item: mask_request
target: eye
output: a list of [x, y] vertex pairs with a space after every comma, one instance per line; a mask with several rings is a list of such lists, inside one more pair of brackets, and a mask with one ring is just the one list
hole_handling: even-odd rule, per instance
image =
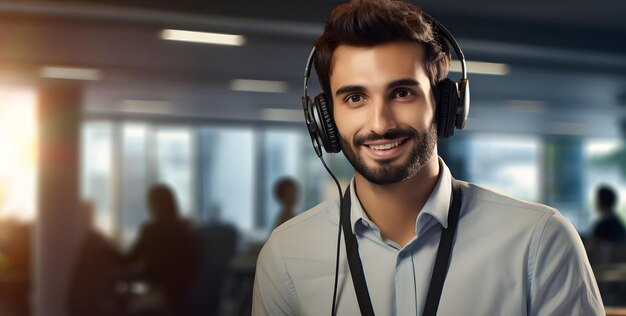
[[349, 95], [345, 100], [346, 103], [359, 103], [363, 101], [363, 96], [359, 95]]
[[414, 92], [408, 89], [398, 89], [394, 91], [393, 97], [396, 98], [406, 98], [414, 95]]

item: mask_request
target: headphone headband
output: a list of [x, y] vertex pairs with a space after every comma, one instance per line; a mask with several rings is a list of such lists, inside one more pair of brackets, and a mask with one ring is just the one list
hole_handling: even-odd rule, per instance
[[422, 15], [429, 21], [434, 24], [437, 31], [438, 29], [439, 34], [443, 35], [447, 41], [452, 47], [455, 53], [461, 64], [462, 71], [462, 75], [461, 80], [467, 80], [467, 75], [465, 58], [464, 54], [454, 36], [448, 31], [446, 27], [434, 18], [425, 12], [422, 12]]
[[308, 97], [307, 92], [308, 82], [315, 57], [316, 48], [317, 47], [313, 46], [308, 56], [304, 72], [304, 97]]

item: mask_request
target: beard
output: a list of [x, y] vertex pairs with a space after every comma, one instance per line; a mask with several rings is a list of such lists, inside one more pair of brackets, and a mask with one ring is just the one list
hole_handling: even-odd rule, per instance
[[[429, 160], [432, 156], [437, 142], [437, 131], [434, 122], [423, 132], [417, 132], [414, 128], [400, 129], [387, 132], [383, 135], [373, 134], [359, 136], [356, 134], [351, 142], [343, 137], [340, 137], [341, 148], [346, 158], [357, 172], [370, 182], [379, 185], [386, 185], [406, 180], [416, 175]], [[413, 146], [408, 158], [402, 162], [393, 161], [396, 159], [380, 160], [373, 162], [378, 166], [372, 167], [368, 166], [359, 152], [360, 148], [364, 142], [385, 139], [396, 139], [400, 137], [407, 137], [413, 140]]]

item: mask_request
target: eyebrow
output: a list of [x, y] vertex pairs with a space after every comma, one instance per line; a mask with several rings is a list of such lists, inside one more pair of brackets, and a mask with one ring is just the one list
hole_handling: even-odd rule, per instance
[[337, 90], [335, 94], [337, 96], [344, 94], [362, 92], [366, 90], [365, 88], [361, 86], [352, 85], [350, 86], [344, 86], [338, 89]]
[[[387, 86], [388, 89], [391, 89], [402, 86], [418, 86], [419, 82], [411, 78], [404, 78], [390, 82]], [[363, 86], [353, 85], [345, 86], [338, 89], [335, 93], [336, 97], [343, 94], [346, 94], [362, 92], [366, 90]]]
[[418, 86], [419, 84], [419, 82], [411, 78], [403, 78], [405, 79], [401, 79], [394, 81], [391, 82], [387, 85], [388, 89], [389, 89], [401, 86]]

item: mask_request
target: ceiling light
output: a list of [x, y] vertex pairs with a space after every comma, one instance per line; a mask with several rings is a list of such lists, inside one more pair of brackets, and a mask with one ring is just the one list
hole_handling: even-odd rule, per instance
[[505, 100], [505, 106], [509, 109], [513, 111], [522, 112], [526, 112], [539, 113], [544, 111], [545, 107], [545, 103], [541, 101], [531, 100]]
[[[507, 75], [509, 71], [507, 64], [496, 63], [484, 62], [470, 61], [466, 61], [467, 71], [469, 73], [479, 74], [494, 75]], [[461, 72], [462, 68], [460, 62], [456, 60], [452, 60], [450, 66], [450, 72]]]
[[288, 89], [288, 83], [281, 81], [257, 80], [240, 79], [236, 79], [231, 81], [229, 87], [231, 90], [240, 91], [260, 92], [277, 93], [285, 93]]
[[587, 132], [586, 126], [580, 123], [566, 122], [552, 122], [547, 125], [547, 132], [551, 134], [564, 135], [586, 135], [588, 131]]
[[215, 33], [192, 31], [168, 29], [162, 30], [160, 35], [161, 39], [168, 40], [192, 42], [201, 43], [223, 45], [242, 46], [245, 42], [245, 38], [240, 35], [233, 35], [229, 34]]
[[304, 115], [302, 110], [296, 109], [267, 108], [261, 109], [261, 117], [263, 120], [276, 121], [280, 121], [299, 122], [304, 120]]
[[44, 78], [60, 79], [79, 80], [101, 80], [101, 73], [99, 70], [90, 68], [64, 67], [52, 66], [44, 66], [40, 72], [40, 76]]
[[173, 109], [174, 105], [170, 102], [165, 101], [149, 100], [138, 100], [129, 99], [119, 102], [118, 107], [119, 111], [125, 112], [138, 113], [151, 113], [168, 114], [173, 113]]

